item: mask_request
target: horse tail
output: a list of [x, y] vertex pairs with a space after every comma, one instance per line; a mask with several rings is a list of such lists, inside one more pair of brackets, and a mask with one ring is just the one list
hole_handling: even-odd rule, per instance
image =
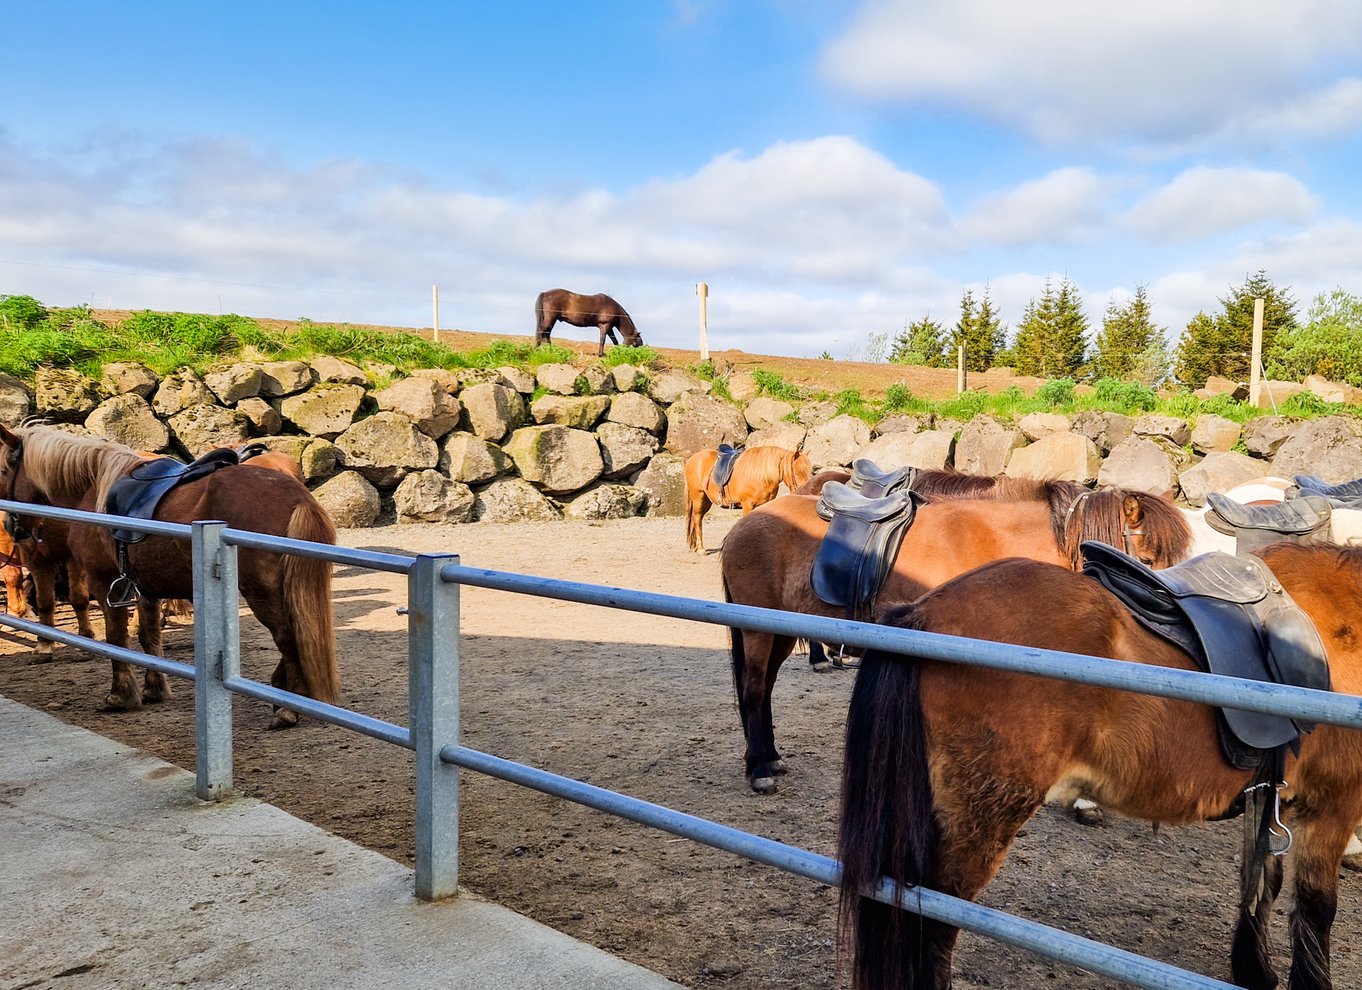
[[[743, 685], [745, 680], [746, 660], [743, 630], [729, 626], [731, 666], [735, 692], [735, 697], [740, 714], [743, 710], [742, 705]], [[732, 603], [733, 600], [726, 575], [721, 574], [721, 582], [723, 595], [725, 603]]]
[[[339, 696], [340, 680], [334, 634], [331, 562], [286, 554], [283, 566], [283, 585], [284, 603], [290, 618], [302, 676], [307, 695], [319, 701], [335, 704]], [[295, 507], [288, 524], [286, 536], [292, 539], [331, 544], [336, 542], [336, 528], [320, 504], [310, 495]]]
[[[884, 987], [923, 988], [935, 986], [933, 953], [924, 938], [922, 917], [861, 896], [863, 890], [876, 888], [883, 874], [907, 886], [929, 882], [934, 878], [937, 838], [920, 693], [920, 664], [911, 659], [872, 649], [863, 658], [851, 699], [847, 723], [838, 854], [843, 868], [839, 923], [852, 952], [853, 987], [859, 990]], [[904, 609], [885, 617], [891, 624], [912, 626], [912, 612]]]

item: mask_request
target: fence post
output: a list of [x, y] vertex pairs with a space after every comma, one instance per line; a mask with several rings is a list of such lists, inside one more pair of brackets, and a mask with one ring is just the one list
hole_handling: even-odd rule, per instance
[[1264, 297], [1255, 297], [1254, 302], [1254, 312], [1252, 330], [1249, 376], [1249, 402], [1251, 406], [1258, 407], [1261, 393], [1261, 384], [1262, 350], [1264, 326]]
[[957, 393], [962, 395], [966, 388], [965, 346], [963, 343], [958, 346], [957, 361]]
[[194, 579], [196, 795], [203, 800], [221, 800], [232, 790], [233, 766], [232, 741], [232, 697], [223, 680], [239, 675], [240, 655], [238, 601], [237, 549], [224, 543], [222, 537], [226, 524], [220, 521], [196, 521], [192, 523], [192, 555]]
[[459, 743], [459, 585], [442, 581], [439, 573], [444, 566], [460, 562], [457, 555], [421, 555], [414, 560], [408, 575], [409, 728], [415, 754], [415, 894], [426, 901], [452, 896], [458, 891], [458, 824], [459, 796], [458, 767], [440, 761], [441, 748]]

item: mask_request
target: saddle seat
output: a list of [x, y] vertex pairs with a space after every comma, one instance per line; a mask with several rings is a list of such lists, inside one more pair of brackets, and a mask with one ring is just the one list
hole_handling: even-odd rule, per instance
[[811, 570], [811, 585], [816, 595], [824, 602], [854, 611], [863, 607], [875, 596], [894, 563], [905, 533], [911, 525], [921, 496], [907, 489], [872, 499], [839, 482], [829, 482], [823, 489], [816, 507], [819, 516], [830, 523], [816, 553]]
[[1237, 536], [1244, 530], [1254, 530], [1290, 538], [1309, 537], [1330, 530], [1332, 509], [1328, 499], [1314, 495], [1263, 505], [1246, 505], [1237, 502], [1220, 493], [1210, 493], [1207, 499], [1210, 508], [1205, 515], [1205, 521], [1213, 529], [1226, 535]]
[[[173, 488], [209, 475], [223, 467], [238, 464], [241, 458], [237, 450], [229, 448], [217, 448], [186, 464], [169, 457], [161, 457], [139, 464], [127, 475], [117, 480], [110, 488], [103, 511], [110, 514], [142, 519], [151, 519], [162, 498]], [[147, 534], [129, 529], [113, 529], [112, 534], [116, 541], [126, 544], [135, 543], [144, 539]]]
[[[1132, 611], [1146, 628], [1187, 652], [1205, 672], [1329, 691], [1330, 675], [1322, 641], [1311, 620], [1298, 607], [1259, 558], [1211, 552], [1157, 572], [1112, 546], [1087, 540], [1080, 545], [1084, 560], [1083, 573], [1099, 581]], [[1300, 733], [1313, 730], [1313, 724], [1277, 715], [1221, 707], [1218, 719], [1222, 749], [1229, 764], [1246, 769], [1260, 766], [1266, 752], [1286, 745], [1298, 752]]]
[[905, 488], [912, 488], [916, 479], [917, 469], [911, 466], [905, 466], [897, 469], [881, 470], [874, 462], [867, 458], [858, 458], [852, 462], [851, 478], [846, 484], [854, 491], [859, 492], [868, 498], [875, 498], [885, 496]]
[[1296, 489], [1296, 495], [1288, 491], [1288, 498], [1293, 499], [1302, 496], [1318, 496], [1326, 498], [1333, 507], [1355, 509], [1362, 509], [1362, 478], [1336, 484], [1329, 484], [1318, 476], [1307, 474], [1296, 474], [1294, 478]]
[[717, 448], [717, 457], [710, 476], [713, 483], [718, 489], [720, 494], [720, 504], [729, 507], [725, 489], [731, 479], [732, 473], [739, 457], [744, 453], [746, 447], [737, 447], [727, 444], [720, 444]]

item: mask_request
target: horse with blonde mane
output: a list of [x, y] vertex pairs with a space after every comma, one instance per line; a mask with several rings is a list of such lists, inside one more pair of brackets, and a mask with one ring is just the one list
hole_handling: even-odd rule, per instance
[[790, 493], [806, 484], [812, 475], [812, 464], [804, 453], [773, 446], [755, 446], [742, 451], [734, 464], [731, 476], [722, 488], [713, 481], [713, 473], [720, 453], [714, 448], [701, 450], [691, 455], [685, 466], [687, 518], [686, 531], [688, 549], [703, 553], [702, 519], [712, 505], [724, 507], [741, 507], [744, 515], [776, 497], [783, 482]]
[[[340, 680], [334, 641], [330, 562], [249, 549], [238, 553], [238, 583], [242, 597], [271, 635], [281, 655], [270, 682], [278, 688], [333, 704], [338, 699]], [[0, 489], [12, 500], [89, 511], [105, 511], [111, 487], [147, 460], [135, 450], [100, 438], [78, 437], [44, 425], [21, 426], [12, 430], [0, 425]], [[184, 524], [199, 519], [222, 519], [229, 527], [312, 542], [335, 544], [335, 525], [306, 487], [281, 471], [232, 465], [172, 488], [159, 500], [153, 519]], [[127, 571], [120, 567], [112, 533], [100, 525], [68, 524], [65, 544], [72, 560], [83, 572], [105, 618], [105, 639], [114, 646], [127, 646], [128, 606], [109, 603], [111, 586], [121, 577], [133, 576], [140, 590], [138, 640], [143, 653], [161, 656], [160, 600], [193, 597], [192, 559], [185, 541], [153, 534], [127, 546]], [[113, 683], [104, 705], [111, 710], [131, 710], [171, 696], [165, 675], [147, 669], [142, 692], [127, 661], [112, 660]], [[297, 723], [297, 713], [277, 708], [271, 728], [283, 728]]]

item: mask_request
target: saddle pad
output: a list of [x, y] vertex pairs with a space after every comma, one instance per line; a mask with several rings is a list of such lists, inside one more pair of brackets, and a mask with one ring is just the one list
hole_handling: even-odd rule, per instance
[[[1204, 670], [1221, 675], [1327, 690], [1331, 683], [1322, 641], [1308, 617], [1297, 607], [1261, 560], [1215, 552], [1201, 555], [1166, 570], [1154, 571], [1116, 548], [1092, 540], [1080, 546], [1085, 560], [1083, 573], [1098, 580], [1133, 612], [1148, 628], [1187, 650]], [[1232, 737], [1249, 750], [1225, 742], [1226, 757], [1236, 766], [1256, 767], [1262, 751], [1282, 745], [1297, 745], [1299, 732], [1311, 730], [1314, 725], [1270, 714], [1223, 707], [1220, 714]]]
[[883, 471], [872, 461], [867, 458], [858, 458], [852, 462], [851, 478], [847, 483], [850, 488], [870, 498], [882, 497], [903, 489], [913, 487], [916, 478], [917, 468], [909, 466]]
[[[228, 448], [219, 448], [209, 452], [187, 465], [170, 457], [161, 457], [139, 464], [127, 475], [117, 480], [110, 488], [104, 509], [106, 513], [141, 519], [153, 518], [157, 506], [166, 493], [179, 485], [199, 479], [223, 467], [239, 463], [238, 451]], [[145, 533], [124, 529], [115, 529], [112, 533], [115, 540], [125, 543], [135, 543], [145, 538]]]
[[1209, 508], [1204, 517], [1207, 524], [1218, 532], [1234, 536], [1241, 530], [1256, 530], [1288, 536], [1302, 536], [1328, 529], [1331, 521], [1331, 506], [1325, 498], [1311, 495], [1266, 505], [1246, 505], [1237, 502], [1220, 493], [1210, 493], [1207, 498]]
[[718, 456], [711, 472], [711, 478], [722, 494], [730, 479], [737, 461], [744, 451], [744, 447], [735, 447], [722, 443], [717, 449]]
[[878, 592], [896, 559], [905, 533], [912, 523], [920, 496], [910, 491], [901, 491], [879, 499], [867, 499], [839, 482], [830, 482], [824, 489], [818, 503], [819, 515], [831, 521], [813, 560], [810, 578], [813, 592], [828, 604], [856, 610], [867, 604]]

